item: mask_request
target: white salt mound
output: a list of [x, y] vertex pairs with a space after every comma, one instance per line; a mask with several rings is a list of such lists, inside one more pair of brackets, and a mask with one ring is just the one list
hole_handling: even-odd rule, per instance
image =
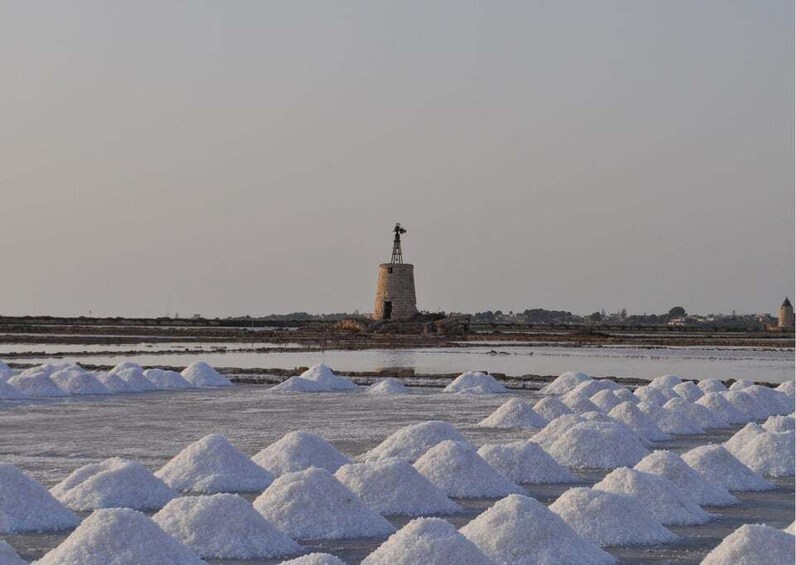
[[131, 362], [124, 362], [111, 369], [110, 373], [115, 375], [128, 384], [131, 390], [138, 392], [154, 391], [158, 388], [147, 379], [141, 366]]
[[479, 448], [478, 453], [483, 459], [504, 476], [516, 483], [535, 484], [568, 483], [576, 481], [575, 477], [564, 467], [559, 464], [537, 444], [529, 440], [503, 444], [485, 444]]
[[480, 422], [478, 426], [482, 427], [507, 429], [512, 428], [542, 428], [548, 423], [545, 419], [534, 411], [530, 406], [516, 397], [509, 400], [498, 408], [489, 416]]
[[738, 451], [734, 453], [737, 459], [752, 470], [764, 476], [781, 477], [787, 477], [794, 476], [794, 469], [796, 465], [796, 456], [795, 452], [796, 432], [792, 431], [778, 432], [765, 431], [757, 435], [740, 447]]
[[776, 389], [790, 396], [794, 396], [796, 393], [796, 382], [792, 380], [781, 383]]
[[335, 556], [330, 554], [316, 552], [286, 561], [281, 562], [280, 565], [345, 565], [347, 564]]
[[637, 388], [633, 394], [643, 401], [661, 406], [671, 399], [680, 397], [671, 389], [662, 387], [653, 387], [652, 384]]
[[761, 406], [758, 406], [757, 402], [748, 394], [742, 390], [731, 390], [720, 394], [735, 408], [746, 418], [746, 421], [765, 419], [771, 415]]
[[740, 411], [733, 406], [721, 393], [715, 392], [708, 392], [695, 402], [697, 404], [706, 407], [716, 416], [725, 420], [730, 424], [746, 423], [749, 419]]
[[561, 397], [561, 401], [574, 412], [580, 414], [588, 412], [597, 411], [599, 412], [599, 408], [586, 396], [575, 391], [571, 391]]
[[501, 565], [598, 565], [615, 563], [615, 559], [592, 542], [580, 536], [561, 518], [535, 499], [526, 496], [512, 495], [501, 500], [459, 530], [495, 563]]
[[775, 431], [779, 432], [784, 431], [793, 431], [796, 427], [796, 421], [793, 415], [787, 416], [772, 416], [768, 418], [762, 427], [768, 431]]
[[628, 495], [636, 497], [641, 504], [651, 512], [654, 518], [664, 525], [693, 525], [707, 523], [713, 517], [691, 500], [689, 496], [669, 480], [661, 476], [628, 468], [620, 468], [611, 472], [602, 480], [594, 485], [593, 489]]
[[700, 565], [792, 565], [796, 560], [794, 549], [794, 535], [760, 524], [745, 524], [728, 536], [706, 556]]
[[722, 392], [728, 390], [727, 386], [720, 380], [713, 378], [708, 378], [710, 379], [705, 379], [698, 382], [697, 385], [704, 393], [715, 393]]
[[394, 378], [388, 377], [377, 382], [367, 388], [365, 392], [368, 394], [405, 394], [409, 393], [409, 389], [402, 383]]
[[705, 430], [690, 418], [683, 414], [677, 411], [668, 409], [653, 403], [642, 401], [636, 406], [643, 412], [649, 416], [661, 430], [669, 434], [682, 435], [692, 435], [705, 433]]
[[157, 388], [161, 390], [177, 390], [191, 388], [194, 386], [181, 376], [181, 374], [175, 371], [154, 368], [144, 371], [145, 377]]
[[104, 372], [96, 374], [97, 380], [107, 388], [112, 393], [123, 393], [140, 392], [139, 390], [135, 389], [128, 383], [115, 374], [110, 372]]
[[350, 458], [340, 452], [336, 448], [319, 436], [303, 431], [295, 431], [285, 435], [281, 439], [254, 455], [252, 459], [256, 464], [277, 476], [287, 473], [300, 471], [312, 467], [322, 468], [333, 473], [342, 466], [351, 462]]
[[142, 510], [158, 509], [177, 496], [175, 492], [147, 469], [138, 463], [118, 458], [111, 458], [96, 464], [86, 465], [76, 470], [63, 481], [51, 489], [51, 494], [72, 510], [85, 511], [103, 508], [117, 508], [121, 507]]
[[5, 379], [13, 375], [14, 371], [6, 364], [0, 359], [0, 379]]
[[269, 389], [269, 392], [296, 393], [312, 393], [331, 392], [331, 390], [324, 385], [315, 381], [302, 378], [298, 376], [293, 376], [279, 384], [274, 386]]
[[541, 392], [545, 394], [555, 394], [559, 395], [564, 394], [574, 389], [580, 383], [591, 380], [591, 377], [581, 372], [567, 372], [560, 375], [553, 381], [541, 389]]
[[466, 392], [485, 394], [500, 394], [510, 392], [503, 385], [492, 376], [488, 374], [480, 372], [467, 372], [460, 375], [452, 382], [443, 389], [443, 392], [450, 393], [459, 393]]
[[71, 365], [54, 372], [50, 375], [50, 379], [61, 389], [71, 395], [98, 394], [109, 394], [112, 392], [106, 387], [92, 374], [84, 370], [77, 365]]
[[660, 429], [650, 417], [639, 409], [636, 405], [631, 402], [625, 402], [613, 408], [608, 414], [609, 417], [623, 424], [636, 434], [650, 441], [659, 441], [671, 439], [670, 435]]
[[726, 506], [738, 504], [738, 499], [731, 495], [727, 489], [707, 480], [685, 463], [679, 455], [673, 452], [660, 450], [652, 453], [646, 457], [635, 466], [635, 470], [650, 473], [664, 477], [672, 482], [691, 497], [696, 504], [710, 506]]
[[28, 397], [27, 395], [10, 384], [1, 379], [0, 380], [0, 400], [22, 400]]
[[720, 445], [711, 444], [697, 447], [682, 455], [683, 460], [709, 482], [719, 485], [730, 491], [760, 491], [774, 488], [759, 475], [747, 467]]
[[398, 430], [361, 457], [363, 461], [368, 462], [391, 458], [400, 458], [415, 461], [429, 449], [441, 442], [447, 440], [466, 442], [465, 437], [449, 423], [440, 421], [429, 421], [407, 426]]
[[326, 470], [317, 468], [311, 468], [304, 471], [282, 475], [255, 500], [254, 508], [280, 530], [295, 539], [336, 539], [377, 537], [389, 535], [395, 531], [394, 527], [377, 513], [367, 507], [361, 499]]
[[623, 466], [633, 466], [649, 453], [638, 437], [619, 424], [595, 421], [587, 421], [576, 424], [559, 435], [545, 450], [559, 463], [568, 467], [610, 469]]
[[205, 563], [187, 547], [161, 530], [150, 518], [135, 510], [118, 508], [96, 510], [77, 527], [61, 544], [37, 561], [37, 565], [123, 565], [146, 564], [198, 565]]
[[273, 482], [273, 475], [236, 449], [226, 438], [217, 434], [211, 434], [196, 441], [185, 448], [158, 471], [155, 475], [175, 490], [210, 494], [220, 492], [259, 492]]
[[538, 401], [533, 407], [535, 411], [543, 417], [549, 422], [565, 414], [572, 414], [573, 412], [570, 408], [561, 402], [558, 398], [551, 396], [547, 396]]
[[793, 398], [783, 392], [767, 386], [757, 385], [743, 389], [744, 393], [749, 394], [767, 416], [776, 415], [784, 415], [792, 413], [794, 409], [793, 402]]
[[0, 463], [0, 534], [15, 533], [56, 531], [75, 527], [79, 522], [79, 518], [57, 500], [41, 485], [12, 465], [5, 463]]
[[608, 390], [617, 390], [623, 387], [610, 379], [593, 379], [591, 380], [582, 382], [569, 392], [582, 394], [587, 397], [590, 397], [601, 391]]
[[792, 535], [796, 535], [796, 521], [793, 521], [785, 530], [786, 532], [791, 534]]
[[671, 389], [678, 384], [682, 383], [682, 377], [675, 375], [667, 374], [655, 378], [650, 382], [650, 386], [657, 388]]
[[232, 386], [231, 381], [219, 373], [211, 366], [205, 362], [199, 361], [191, 364], [181, 372], [181, 376], [192, 385], [198, 387], [227, 387]]
[[36, 373], [27, 375], [20, 374], [13, 376], [8, 379], [7, 383], [23, 393], [27, 396], [33, 398], [60, 397], [67, 397], [69, 394], [56, 385], [46, 373]]
[[574, 414], [565, 414], [556, 418], [552, 421], [543, 429], [532, 436], [533, 441], [547, 449], [561, 435], [567, 430], [575, 425], [584, 421], [581, 416]]
[[397, 459], [368, 463], [348, 464], [337, 470], [334, 477], [360, 497], [367, 506], [382, 515], [420, 516], [434, 514], [452, 514], [462, 511], [461, 507], [448, 497], [445, 492], [435, 486], [418, 472], [408, 461]]
[[362, 561], [362, 565], [446, 565], [450, 564], [463, 565], [488, 565], [492, 563], [473, 543], [456, 530], [454, 526], [444, 520], [437, 518], [420, 518], [413, 520], [393, 535]]
[[163, 509], [153, 516], [153, 520], [167, 533], [190, 548], [199, 556], [206, 559], [239, 559], [243, 560], [266, 559], [297, 554], [302, 551], [301, 546], [279, 531], [257, 512], [248, 501], [236, 494], [217, 494], [206, 496], [184, 497], [170, 501]]
[[0, 540], [0, 565], [27, 565], [27, 562], [23, 561], [9, 544], [3, 540]]
[[591, 396], [590, 399], [600, 410], [607, 413], [616, 406], [623, 402], [610, 390], [602, 390]]
[[69, 365], [66, 364], [53, 364], [47, 363], [27, 368], [19, 373], [18, 372], [19, 376], [30, 376], [40, 374], [44, 374], [48, 376], [58, 370]]
[[601, 546], [649, 545], [674, 541], [677, 537], [662, 525], [635, 497], [626, 495], [585, 488], [573, 488], [563, 493], [549, 508], [563, 519], [577, 534]]
[[636, 396], [631, 391], [624, 387], [617, 389], [612, 391], [615, 396], [622, 402], [629, 401], [635, 403], [639, 403], [640, 399]]
[[316, 364], [300, 375], [301, 378], [317, 382], [330, 391], [343, 391], [356, 390], [357, 386], [354, 382], [344, 377], [339, 376], [332, 372], [330, 368], [323, 364]]
[[691, 402], [695, 402], [704, 395], [704, 392], [694, 383], [690, 381], [685, 381], [671, 388], [679, 396], [685, 400]]
[[705, 429], [725, 428], [730, 426], [728, 422], [704, 406], [680, 398], [676, 398], [668, 401], [663, 408], [673, 411], [694, 422], [701, 427]]
[[450, 496], [464, 498], [495, 498], [514, 493], [525, 493], [523, 489], [505, 477], [483, 459], [470, 444], [462, 442], [445, 441], [429, 449], [413, 466], [432, 483]]
[[754, 382], [749, 380], [741, 379], [734, 382], [729, 388], [729, 390], [734, 391], [742, 390], [749, 387], [754, 386]]
[[750, 441], [758, 435], [766, 432], [766, 429], [762, 426], [754, 422], [750, 422], [726, 441], [723, 444], [724, 448], [736, 457], [743, 447]]

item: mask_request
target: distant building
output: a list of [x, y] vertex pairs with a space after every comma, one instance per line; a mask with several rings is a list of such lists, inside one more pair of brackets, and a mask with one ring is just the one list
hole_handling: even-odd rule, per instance
[[413, 265], [403, 263], [401, 244], [401, 235], [407, 231], [397, 223], [394, 228], [394, 241], [391, 262], [379, 265], [379, 272], [373, 317], [376, 320], [407, 320], [413, 318], [417, 313], [414, 278]]
[[794, 327], [794, 310], [792, 305], [787, 296], [779, 309], [778, 314], [778, 327], [787, 329]]

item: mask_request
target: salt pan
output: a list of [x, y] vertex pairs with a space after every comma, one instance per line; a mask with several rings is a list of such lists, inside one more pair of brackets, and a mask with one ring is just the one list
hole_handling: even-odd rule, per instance
[[342, 466], [351, 462], [350, 458], [340, 452], [336, 448], [319, 436], [303, 431], [294, 431], [286, 435], [251, 458], [258, 465], [276, 476], [291, 472], [301, 471], [311, 467], [323, 468], [332, 473]]
[[509, 429], [507, 428], [542, 428], [548, 423], [545, 419], [534, 411], [530, 406], [516, 397], [509, 400], [498, 408], [489, 416], [477, 424], [481, 427]]
[[5, 463], [0, 463], [0, 533], [17, 533], [54, 531], [72, 528], [79, 523], [79, 518], [59, 502], [41, 485], [12, 465]]
[[446, 440], [465, 442], [465, 437], [449, 423], [440, 421], [429, 421], [407, 426], [396, 431], [377, 446], [369, 451], [360, 458], [364, 461], [368, 462], [380, 460], [387, 458], [400, 458], [415, 461], [434, 445]]
[[646, 457], [635, 466], [635, 470], [650, 473], [661, 476], [671, 481], [684, 492], [690, 496], [696, 504], [710, 506], [728, 506], [738, 504], [738, 499], [731, 495], [727, 489], [707, 480], [685, 463], [679, 455], [672, 451], [655, 451]]
[[794, 535], [761, 524], [745, 524], [728, 536], [706, 556], [700, 565], [720, 565], [731, 564], [754, 565], [792, 565], [796, 559], [794, 548]]
[[708, 481], [721, 486], [730, 491], [760, 491], [774, 488], [759, 475], [744, 465], [721, 445], [710, 444], [697, 447], [681, 455], [684, 461]]
[[454, 393], [468, 392], [468, 389], [478, 389], [481, 394], [500, 394], [510, 392], [503, 385], [492, 376], [488, 374], [480, 372], [467, 372], [460, 375], [452, 382], [443, 389], [443, 392]]
[[516, 483], [535, 484], [566, 483], [575, 482], [575, 477], [564, 467], [559, 464], [546, 452], [539, 445], [529, 440], [503, 444], [485, 444], [479, 448], [478, 453], [483, 459], [504, 476]]

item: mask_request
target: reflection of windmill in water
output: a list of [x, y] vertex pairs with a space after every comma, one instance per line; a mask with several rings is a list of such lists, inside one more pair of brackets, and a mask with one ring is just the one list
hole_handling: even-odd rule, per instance
[[373, 316], [374, 320], [407, 320], [417, 315], [413, 265], [403, 263], [401, 243], [401, 235], [407, 233], [400, 223], [396, 223], [393, 231], [395, 235], [393, 243], [392, 257], [389, 263], [380, 264], [376, 296]]

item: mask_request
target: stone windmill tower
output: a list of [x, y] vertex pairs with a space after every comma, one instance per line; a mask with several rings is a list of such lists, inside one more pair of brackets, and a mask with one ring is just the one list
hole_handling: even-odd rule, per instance
[[778, 313], [778, 328], [794, 328], [794, 310], [792, 304], [786, 296], [785, 300], [780, 307]]
[[417, 313], [413, 265], [403, 263], [401, 245], [401, 235], [407, 231], [397, 222], [394, 228], [394, 238], [392, 255], [390, 263], [379, 264], [379, 274], [373, 316], [374, 320], [406, 320], [412, 318]]

